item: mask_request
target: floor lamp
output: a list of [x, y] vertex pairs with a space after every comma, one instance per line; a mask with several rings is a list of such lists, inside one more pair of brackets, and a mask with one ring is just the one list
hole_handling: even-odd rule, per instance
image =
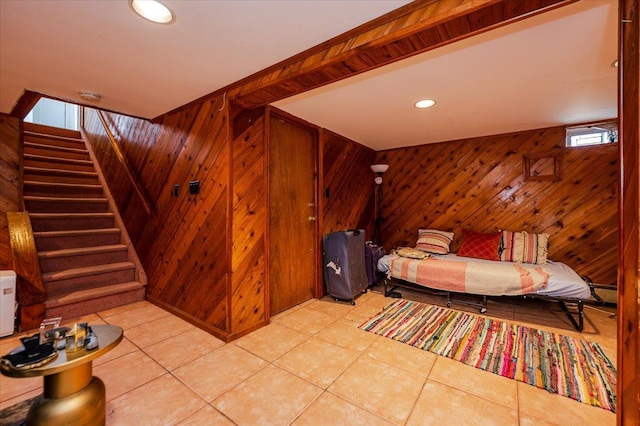
[[383, 173], [387, 171], [390, 165], [387, 164], [376, 164], [370, 166], [372, 171], [376, 174], [375, 180], [376, 186], [375, 214], [374, 234], [373, 243], [380, 245], [380, 225], [382, 220], [381, 215], [381, 205], [383, 198], [382, 181], [382, 177]]

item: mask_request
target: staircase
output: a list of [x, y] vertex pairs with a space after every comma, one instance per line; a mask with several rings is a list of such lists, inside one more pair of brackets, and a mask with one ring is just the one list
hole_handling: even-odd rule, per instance
[[117, 226], [117, 221], [104, 190], [99, 176], [79, 132], [28, 123], [24, 123], [24, 173], [23, 186], [25, 210], [29, 212], [43, 280], [47, 292], [46, 317], [72, 318], [130, 303], [144, 299], [146, 278], [138, 263], [132, 248], [123, 242], [129, 241]]

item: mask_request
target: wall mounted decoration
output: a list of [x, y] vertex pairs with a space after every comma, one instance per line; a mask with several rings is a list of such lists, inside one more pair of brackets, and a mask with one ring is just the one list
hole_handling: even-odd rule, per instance
[[542, 181], [553, 181], [562, 179], [562, 155], [560, 154], [553, 155], [535, 154], [525, 154], [523, 157], [524, 172], [525, 180]]

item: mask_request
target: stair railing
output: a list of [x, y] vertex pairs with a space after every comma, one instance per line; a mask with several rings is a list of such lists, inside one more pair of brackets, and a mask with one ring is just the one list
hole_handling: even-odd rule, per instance
[[24, 211], [22, 212], [7, 212], [7, 220], [14, 265], [14, 269], [18, 278], [17, 289], [17, 300], [20, 307], [20, 326], [22, 330], [30, 330], [38, 327], [45, 315], [45, 304], [47, 293], [43, 281], [31, 223], [29, 213]]
[[149, 197], [139, 183], [139, 179], [130, 165], [119, 143], [110, 128], [103, 114], [100, 110], [95, 110], [99, 118], [102, 123], [112, 147], [114, 152], [126, 174], [136, 194], [142, 203], [148, 215], [149, 213], [150, 216], [153, 210]]

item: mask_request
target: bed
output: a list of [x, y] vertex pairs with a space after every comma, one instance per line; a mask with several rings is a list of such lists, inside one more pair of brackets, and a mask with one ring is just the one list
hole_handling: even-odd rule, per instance
[[378, 263], [378, 270], [386, 276], [384, 283], [384, 292], [386, 296], [398, 297], [396, 290], [399, 287], [445, 292], [447, 297], [447, 306], [451, 306], [451, 294], [461, 293], [481, 296], [480, 313], [487, 312], [487, 296], [517, 296], [527, 298], [537, 298], [557, 302], [577, 330], [582, 331], [584, 319], [584, 302], [592, 297], [599, 299], [595, 293], [593, 285], [588, 278], [582, 278], [571, 268], [563, 263], [546, 260], [544, 264], [529, 264], [518, 262], [497, 261], [456, 255], [450, 253], [441, 255], [430, 255], [425, 259], [417, 259], [399, 256], [395, 254], [383, 256]]

